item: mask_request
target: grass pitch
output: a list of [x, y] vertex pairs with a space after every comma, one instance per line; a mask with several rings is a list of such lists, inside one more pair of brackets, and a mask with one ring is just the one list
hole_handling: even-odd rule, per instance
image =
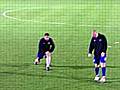
[[[101, 1], [95, 0], [0, 0], [0, 90], [118, 90], [120, 87], [120, 77], [119, 73], [120, 63], [119, 57], [120, 47], [119, 43], [114, 45], [115, 42], [120, 42], [120, 11], [120, 0], [99, 0]], [[104, 33], [108, 40], [108, 45], [113, 46], [108, 49], [107, 72], [107, 82], [103, 84], [94, 82], [93, 80], [94, 76], [94, 70], [93, 66], [92, 59], [87, 57], [87, 50], [91, 36], [91, 32], [94, 28], [98, 31]], [[51, 72], [45, 72], [44, 67], [45, 60], [42, 61], [42, 64], [37, 66], [33, 65], [34, 60], [37, 52], [37, 48], [39, 38], [43, 36], [44, 32], [49, 32], [54, 39], [56, 46], [52, 61], [53, 66]]]

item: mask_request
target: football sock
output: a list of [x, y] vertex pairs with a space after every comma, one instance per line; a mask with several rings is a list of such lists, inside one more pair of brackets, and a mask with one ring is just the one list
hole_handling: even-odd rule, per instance
[[46, 67], [49, 67], [51, 62], [51, 57], [49, 55], [46, 59]]
[[95, 67], [95, 70], [96, 76], [99, 76], [99, 67]]
[[102, 76], [106, 76], [106, 67], [102, 67]]

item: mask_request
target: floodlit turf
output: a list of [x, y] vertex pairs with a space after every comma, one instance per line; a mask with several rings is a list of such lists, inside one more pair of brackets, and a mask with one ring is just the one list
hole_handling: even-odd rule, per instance
[[[120, 62], [119, 57], [120, 47], [119, 43], [113, 44], [116, 42], [120, 42], [120, 0], [0, 0], [0, 90], [119, 90], [120, 86]], [[92, 29], [96, 29], [96, 30], [105, 34], [108, 40], [108, 45], [113, 46], [108, 49], [107, 72], [107, 82], [103, 84], [99, 83], [93, 81], [94, 75], [94, 70], [93, 66], [92, 59], [87, 57], [87, 50], [91, 36]], [[52, 62], [53, 67], [49, 73], [44, 70], [45, 59], [42, 60], [42, 64], [37, 66], [33, 65], [34, 60], [37, 52], [37, 46], [39, 38], [42, 37], [45, 32], [49, 32], [54, 39], [56, 46], [55, 53], [54, 51]]]

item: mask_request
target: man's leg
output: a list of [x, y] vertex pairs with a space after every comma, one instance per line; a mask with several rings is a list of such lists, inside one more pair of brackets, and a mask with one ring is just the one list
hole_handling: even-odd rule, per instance
[[95, 74], [96, 74], [94, 79], [95, 81], [99, 81], [100, 77], [99, 76], [99, 65], [95, 64]]
[[99, 76], [99, 65], [95, 64], [95, 72], [96, 76]]
[[35, 60], [34, 64], [37, 65], [40, 63], [40, 59], [42, 59], [44, 55], [43, 53], [38, 52], [37, 57]]
[[51, 53], [50, 52], [46, 52], [46, 70], [49, 71], [51, 62]]
[[100, 81], [101, 82], [105, 82], [106, 80], [106, 55], [102, 56], [101, 55], [100, 63], [102, 70], [102, 77]]
[[99, 65], [100, 67], [99, 62], [99, 58], [95, 57], [94, 58], [95, 70], [95, 79], [93, 80], [98, 81], [100, 79], [99, 74]]

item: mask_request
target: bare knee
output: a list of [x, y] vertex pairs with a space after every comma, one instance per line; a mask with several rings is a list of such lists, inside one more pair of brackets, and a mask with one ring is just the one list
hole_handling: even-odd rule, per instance
[[100, 63], [101, 67], [106, 67], [106, 63]]
[[96, 64], [95, 63], [95, 68], [100, 67], [100, 65]]

